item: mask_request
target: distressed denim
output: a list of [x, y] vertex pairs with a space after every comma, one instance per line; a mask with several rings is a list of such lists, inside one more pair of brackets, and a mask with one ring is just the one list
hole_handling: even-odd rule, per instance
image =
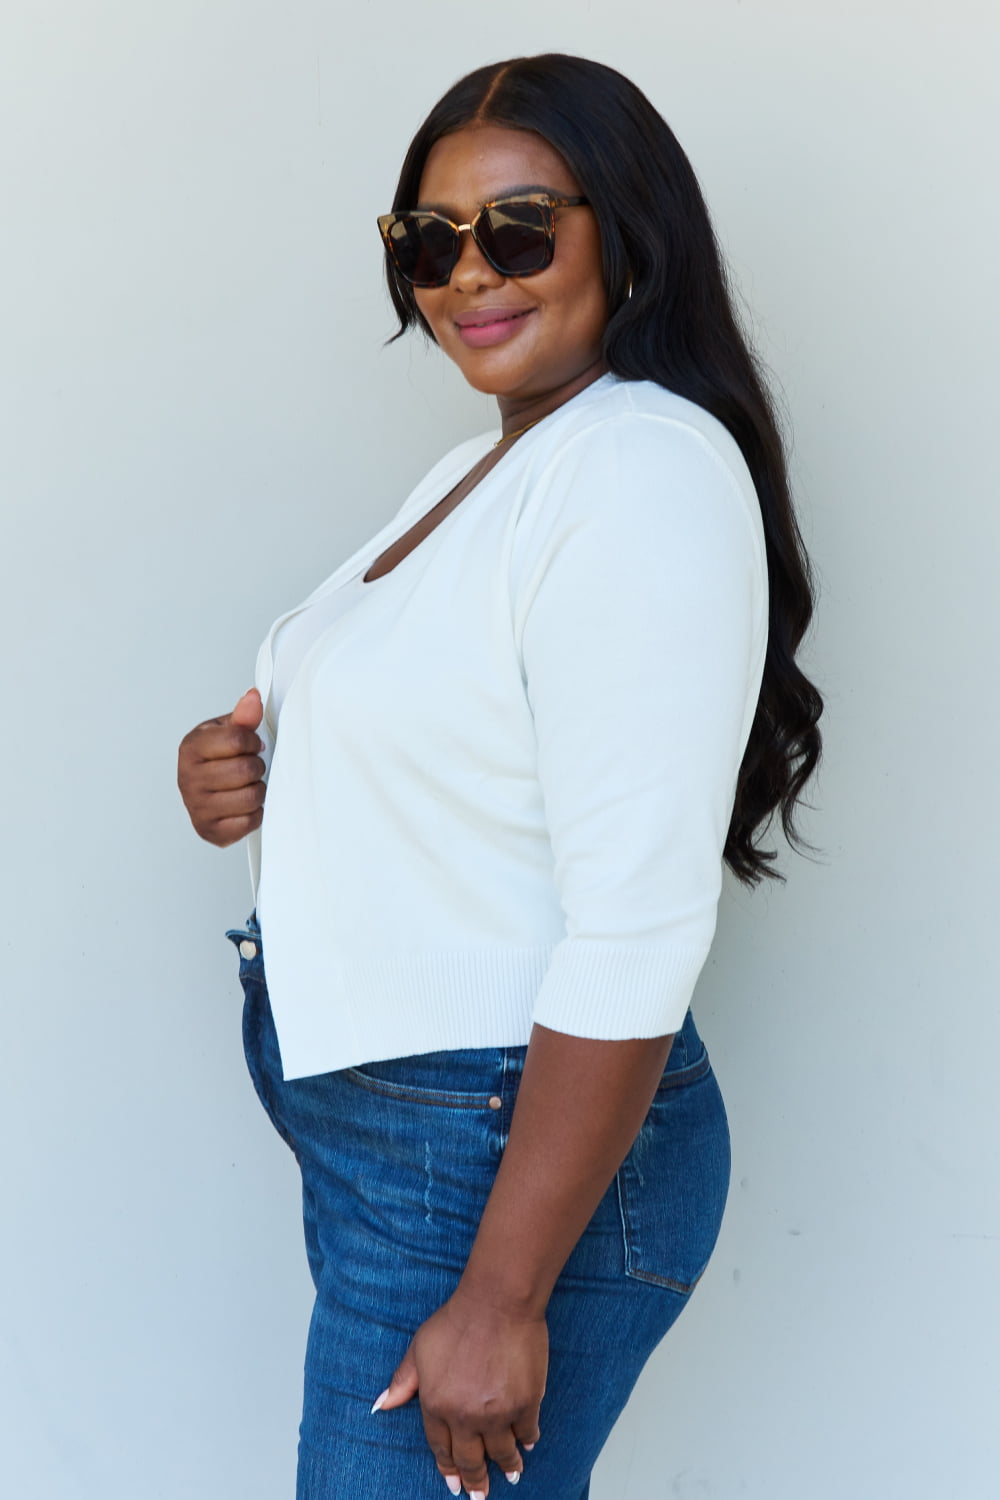
[[[351, 1500], [372, 1487], [403, 1500], [446, 1500], [448, 1493], [425, 1441], [418, 1399], [390, 1412], [369, 1413], [374, 1397], [387, 1385], [414, 1332], [451, 1294], [464, 1268], [508, 1135], [526, 1047], [442, 1051], [379, 1062], [285, 1082], [268, 999], [259, 927], [252, 916], [246, 927], [226, 934], [239, 948], [247, 1064], [259, 1099], [301, 1167], [306, 1250], [316, 1294], [306, 1350], [303, 1414], [300, 1430], [297, 1500]], [[712, 1252], [722, 1219], [731, 1169], [725, 1106], [689, 1011], [637, 1139], [559, 1277], [547, 1311], [550, 1345], [549, 1376], [540, 1414], [541, 1440], [525, 1458], [518, 1500], [587, 1500], [591, 1470], [648, 1357], [683, 1309]], [[491, 1497], [505, 1495], [508, 1482], [491, 1463]]]

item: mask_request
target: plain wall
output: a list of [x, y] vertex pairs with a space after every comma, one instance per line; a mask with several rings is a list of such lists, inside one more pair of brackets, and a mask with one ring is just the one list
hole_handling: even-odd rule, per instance
[[724, 1236], [691, 1306], [652, 1360], [599, 1465], [592, 1497], [746, 1497], [755, 1500], [984, 1496], [994, 1489], [1000, 1248], [996, 1058], [1000, 1042], [996, 932], [997, 367], [996, 10], [984, 4], [691, 0], [408, 5], [322, 6], [309, 0], [6, 0], [0, 21], [0, 302], [3, 667], [3, 1232], [0, 1236], [0, 1491], [21, 1500], [274, 1500], [292, 1493], [302, 1351], [310, 1302], [293, 1162], [259, 1111], [242, 1063], [235, 956], [221, 934], [249, 909], [244, 852], [198, 844], [173, 785], [178, 738], [244, 691], [266, 626], [382, 524], [446, 446], [493, 423], [489, 405], [416, 341], [382, 348], [391, 327], [374, 216], [388, 207], [402, 151], [423, 113], [456, 75], [488, 59], [552, 48], [592, 55], [634, 76], [673, 125], [697, 170], [794, 430], [793, 476], [823, 595], [807, 661], [826, 695], [826, 765], [805, 826], [825, 852], [818, 863], [784, 857], [788, 885], [751, 895], [729, 885], [695, 1007], [729, 1103], [736, 1165]]

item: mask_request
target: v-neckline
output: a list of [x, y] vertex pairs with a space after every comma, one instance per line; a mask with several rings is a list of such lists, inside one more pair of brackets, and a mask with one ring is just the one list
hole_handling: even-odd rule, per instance
[[[531, 439], [538, 426], [544, 427], [549, 420], [617, 379], [611, 372], [606, 371], [562, 405], [536, 423], [529, 424], [522, 437], [501, 455], [499, 459], [445, 515], [402, 557], [387, 571], [370, 580], [364, 576], [379, 559], [420, 524], [464, 479], [491, 451], [488, 446], [436, 502], [425, 510], [410, 524], [363, 563], [358, 574], [352, 575], [366, 589], [384, 581], [393, 575], [427, 544], [431, 537], [443, 527], [452, 515], [462, 510], [471, 496], [490, 480], [495, 472], [504, 467], [503, 460], [524, 442], [531, 446]], [[492, 447], [498, 446], [490, 434]], [[381, 535], [375, 541], [383, 541]]]
[[449, 487], [443, 495], [425, 510], [402, 531], [363, 564], [357, 577], [365, 589], [390, 577], [424, 546], [447, 522], [452, 515], [461, 510], [471, 496], [482, 488], [502, 464], [503, 455], [474, 483], [408, 551], [395, 562], [391, 568], [371, 579], [364, 577], [368, 570], [377, 564], [380, 559], [419, 526], [459, 488], [482, 460], [489, 455], [491, 448], [486, 448], [462, 474]]

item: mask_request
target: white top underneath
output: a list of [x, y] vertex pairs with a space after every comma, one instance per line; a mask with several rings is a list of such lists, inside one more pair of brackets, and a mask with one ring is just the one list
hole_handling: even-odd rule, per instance
[[495, 432], [462, 444], [433, 468], [393, 519], [297, 608], [275, 622], [258, 656], [256, 681], [265, 703], [264, 736], [272, 744], [263, 827], [249, 842], [267, 977], [286, 1078], [438, 1049], [525, 1044], [535, 1021], [574, 1035], [611, 1039], [662, 1035], [680, 1026], [712, 938], [736, 779], [759, 694], [767, 631], [766, 563], [758, 502], [744, 460], [729, 433], [703, 409], [655, 385], [604, 376], [519, 439], [471, 493], [390, 572], [366, 585], [362, 576], [377, 556], [447, 494], [495, 439]]
[[314, 603], [285, 618], [276, 630], [272, 640], [273, 672], [271, 691], [270, 713], [275, 723], [279, 720], [282, 705], [294, 679], [309, 652], [352, 606], [358, 602], [363, 591], [371, 585], [365, 583], [362, 570], [348, 582], [316, 599]]

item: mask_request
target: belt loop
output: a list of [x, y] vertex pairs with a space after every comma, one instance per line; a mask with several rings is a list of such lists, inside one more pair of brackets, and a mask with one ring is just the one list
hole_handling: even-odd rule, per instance
[[505, 1148], [509, 1135], [518, 1088], [523, 1067], [523, 1059], [524, 1047], [511, 1048], [505, 1047], [502, 1053], [502, 1080], [501, 1097], [503, 1102], [500, 1114], [500, 1140], [501, 1150]]

